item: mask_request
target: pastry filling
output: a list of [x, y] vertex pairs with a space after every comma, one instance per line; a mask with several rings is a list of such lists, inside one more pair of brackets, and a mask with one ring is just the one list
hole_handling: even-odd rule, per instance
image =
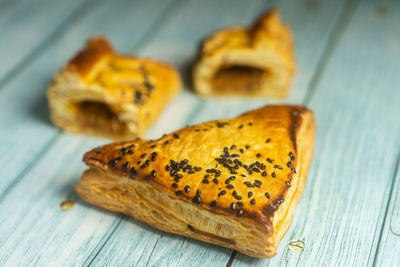
[[225, 93], [233, 92], [234, 93], [246, 93], [257, 92], [260, 88], [263, 80], [268, 72], [264, 69], [254, 67], [242, 66], [227, 66], [219, 69], [213, 78], [212, 83], [213, 88], [218, 92]]
[[94, 131], [101, 131], [106, 133], [119, 134], [123, 134], [127, 131], [127, 127], [125, 123], [113, 112], [109, 106], [105, 104], [100, 102], [90, 101], [83, 101], [76, 104], [77, 110], [76, 117], [77, 121], [82, 127], [90, 129]]

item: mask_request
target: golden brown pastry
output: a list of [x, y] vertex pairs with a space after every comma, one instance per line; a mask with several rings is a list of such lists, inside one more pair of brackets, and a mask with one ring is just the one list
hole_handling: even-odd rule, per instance
[[179, 90], [181, 86], [180, 77], [173, 67], [153, 60], [117, 54], [104, 37], [91, 38], [86, 47], [75, 56], [55, 77], [47, 93], [52, 122], [65, 131], [89, 134], [119, 140], [127, 140], [142, 135], [147, 128], [155, 121], [165, 106]]
[[289, 227], [295, 207], [301, 196], [313, 153], [315, 124], [312, 111], [300, 106], [267, 106], [244, 114], [236, 118], [207, 122], [181, 129], [154, 141], [140, 139], [130, 142], [116, 143], [100, 147], [86, 153], [83, 160], [89, 166], [74, 189], [87, 202], [113, 211], [122, 212], [162, 230], [194, 238], [227, 247], [255, 257], [271, 257], [275, 255], [278, 244]]
[[288, 94], [291, 85], [291, 81], [295, 71], [295, 61], [293, 53], [293, 38], [290, 28], [281, 21], [277, 9], [272, 9], [262, 16], [251, 28], [239, 27], [232, 27], [221, 30], [215, 33], [203, 43], [198, 61], [195, 66], [193, 76], [195, 90], [201, 95], [257, 96], [283, 98]]

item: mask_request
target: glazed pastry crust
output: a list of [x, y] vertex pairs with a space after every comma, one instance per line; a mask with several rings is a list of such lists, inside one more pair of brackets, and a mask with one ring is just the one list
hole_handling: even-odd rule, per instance
[[67, 63], [61, 71], [56, 74], [47, 94], [49, 102], [51, 119], [53, 123], [62, 129], [69, 132], [89, 134], [117, 140], [129, 140], [142, 135], [145, 131], [158, 117], [166, 105], [177, 93], [181, 86], [180, 76], [172, 66], [149, 59], [123, 55], [116, 53], [106, 39], [102, 37], [97, 37], [89, 40], [86, 47]]
[[291, 81], [295, 71], [295, 64], [292, 33], [289, 27], [280, 20], [278, 10], [272, 9], [259, 18], [251, 28], [241, 27], [231, 27], [220, 30], [204, 41], [193, 74], [194, 87], [197, 92], [205, 96], [213, 95], [234, 96], [256, 96], [282, 98], [287, 95], [291, 86]]
[[300, 106], [267, 106], [244, 114], [236, 118], [207, 122], [187, 127], [153, 141], [139, 139], [131, 142], [116, 143], [96, 148], [85, 154], [84, 161], [89, 167], [75, 187], [77, 193], [88, 202], [106, 209], [124, 213], [164, 231], [178, 234], [227, 247], [255, 257], [271, 257], [275, 255], [277, 246], [289, 227], [295, 207], [301, 196], [313, 154], [315, 127], [312, 111]]

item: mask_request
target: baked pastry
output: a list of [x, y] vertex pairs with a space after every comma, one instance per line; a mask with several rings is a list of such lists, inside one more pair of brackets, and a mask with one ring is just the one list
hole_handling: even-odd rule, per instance
[[244, 114], [236, 118], [207, 122], [184, 128], [153, 141], [139, 139], [134, 141], [111, 144], [97, 148], [85, 154], [83, 161], [89, 166], [75, 187], [76, 192], [86, 201], [109, 210], [122, 212], [159, 229], [227, 247], [255, 257], [271, 257], [275, 255], [277, 246], [283, 236], [288, 229], [297, 203], [302, 193], [313, 152], [315, 126], [312, 111], [300, 106], [267, 106]]
[[147, 128], [155, 121], [165, 106], [177, 93], [181, 86], [180, 77], [172, 66], [149, 59], [117, 54], [104, 37], [97, 37], [89, 40], [86, 47], [71, 60], [66, 65], [60, 72], [56, 74], [47, 94], [49, 102], [51, 119], [55, 125], [68, 132], [83, 133], [119, 140], [129, 140], [142, 135]]
[[194, 88], [198, 93], [206, 96], [210, 95], [255, 96], [282, 98], [288, 94], [295, 69], [295, 61], [293, 53], [293, 40], [292, 33], [289, 27], [281, 21], [277, 9], [272, 9], [262, 16], [251, 28], [239, 27], [232, 27], [223, 29], [215, 33], [203, 43], [198, 60], [195, 66], [193, 74]]

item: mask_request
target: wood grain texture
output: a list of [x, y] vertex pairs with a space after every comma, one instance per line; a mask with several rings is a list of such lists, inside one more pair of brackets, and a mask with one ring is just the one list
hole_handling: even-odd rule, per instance
[[[65, 23], [66, 13], [57, 18], [65, 4], [73, 15], [74, 2], [58, 4], [51, 3], [53, 14], [47, 14], [35, 6], [38, 14], [27, 14], [32, 25], [26, 28], [39, 34], [30, 40], [36, 43], [38, 54], [33, 58], [16, 54], [16, 65], [28, 58], [29, 64], [11, 76], [0, 92], [0, 154], [0, 185], [0, 266], [28, 265], [73, 266], [79, 265], [112, 266], [140, 265], [163, 266], [222, 266], [233, 260], [233, 266], [274, 266], [278, 265], [303, 266], [360, 266], [376, 264], [382, 266], [400, 266], [399, 241], [400, 178], [398, 161], [400, 128], [400, 93], [397, 81], [400, 58], [400, 35], [396, 34], [400, 20], [400, 1], [388, 0], [377, 3], [367, 0], [359, 2], [349, 1], [262, 1], [136, 1], [99, 1], [73, 16], [73, 23]], [[49, 124], [44, 93], [53, 74], [92, 34], [107, 34], [119, 50], [157, 57], [175, 64], [184, 76], [186, 89], [190, 88], [189, 70], [200, 40], [213, 31], [224, 26], [249, 23], [269, 6], [275, 4], [279, 6], [283, 19], [291, 25], [295, 34], [298, 71], [290, 96], [284, 101], [291, 103], [307, 103], [315, 111], [318, 125], [317, 150], [303, 197], [295, 213], [293, 224], [281, 243], [276, 257], [269, 260], [259, 260], [240, 254], [232, 254], [231, 250], [159, 231], [135, 220], [87, 205], [76, 196], [72, 187], [85, 167], [81, 162], [83, 152], [108, 141], [87, 137], [64, 134]], [[251, 99], [201, 99], [188, 90], [184, 90], [166, 109], [145, 137], [154, 138], [188, 124], [224, 117], [232, 117], [246, 110], [276, 101]], [[18, 18], [11, 18], [10, 14], [23, 14], [18, 11], [24, 7], [47, 0], [20, 1], [9, 10], [0, 13], [0, 30], [4, 21], [14, 20], [18, 30]], [[303, 239], [306, 248], [301, 254], [287, 249], [288, 242]], [[78, 202], [71, 210], [63, 211], [58, 206], [64, 199], [72, 199]], [[64, 25], [60, 34], [41, 45], [60, 25]], [[55, 18], [59, 23], [51, 28], [44, 24], [46, 18]], [[8, 59], [24, 48], [18, 44], [19, 49], [9, 50]], [[11, 38], [13, 25], [5, 28]]]
[[[283, 240], [277, 257], [270, 260], [255, 260], [240, 254], [233, 266], [274, 266], [278, 265], [301, 266], [363, 266], [372, 264], [395, 169], [399, 145], [400, 127], [398, 118], [400, 93], [395, 87], [400, 52], [398, 48], [399, 36], [391, 34], [399, 23], [399, 13], [392, 12], [384, 19], [379, 16], [376, 11], [377, 4], [371, 1], [362, 1], [358, 6], [349, 24], [338, 42], [310, 101], [310, 106], [315, 112], [318, 124], [316, 150], [313, 164], [301, 203], [297, 208], [294, 221], [289, 231]], [[301, 253], [296, 253], [289, 250], [287, 245], [290, 240], [305, 240], [305, 250]], [[388, 1], [379, 5], [389, 6], [397, 11], [397, 4]]]
[[[99, 4], [90, 12], [84, 16], [76, 18], [76, 23], [58, 39], [50, 45], [31, 64], [8, 83], [0, 92], [0, 129], [0, 152], [9, 156], [0, 158], [0, 165], [4, 167], [0, 169], [0, 197], [22, 175], [25, 167], [29, 169], [36, 157], [48, 149], [60, 133], [49, 121], [45, 93], [53, 75], [74, 53], [84, 45], [89, 36], [101, 34], [107, 34], [120, 51], [128, 51], [134, 48], [151, 27], [161, 13], [171, 1], [164, 1], [162, 5], [155, 1], [148, 1], [138, 9], [136, 2], [123, 0], [111, 3], [107, 1]], [[150, 11], [157, 16], [148, 17], [144, 12]], [[105, 19], [110, 14], [118, 14], [109, 20]], [[147, 22], [140, 27], [134, 27], [143, 21]], [[8, 162], [11, 157], [15, 165]]]
[[45, 47], [52, 35], [60, 33], [64, 25], [74, 22], [70, 19], [88, 4], [88, 1], [75, 0], [65, 1], [39, 0], [32, 0], [30, 1], [15, 1], [15, 4], [7, 3], [11, 10], [6, 12], [0, 16], [0, 31], [2, 40], [0, 43], [0, 57], [2, 62], [0, 65], [0, 85], [4, 84], [9, 77], [29, 63], [30, 59], [36, 56], [40, 48]]

